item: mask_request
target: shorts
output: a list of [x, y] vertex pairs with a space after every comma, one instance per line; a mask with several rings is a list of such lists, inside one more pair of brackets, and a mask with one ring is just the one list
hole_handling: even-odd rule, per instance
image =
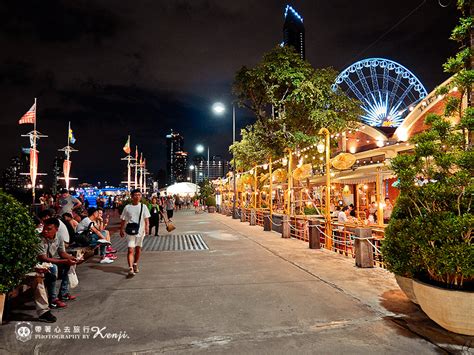
[[143, 234], [141, 235], [126, 235], [127, 243], [128, 248], [142, 247], [143, 243], [144, 236]]

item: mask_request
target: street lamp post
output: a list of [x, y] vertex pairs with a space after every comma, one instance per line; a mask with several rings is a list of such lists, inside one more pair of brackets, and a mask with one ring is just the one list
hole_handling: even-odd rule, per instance
[[189, 174], [191, 182], [193, 182], [193, 172], [195, 168], [195, 166], [194, 165], [190, 165], [189, 168]]
[[[210, 172], [209, 167], [210, 163], [209, 158], [210, 158], [209, 151], [209, 145], [207, 148], [207, 179], [211, 178], [210, 177]], [[200, 144], [196, 146], [196, 150], [198, 153], [202, 153], [204, 150], [204, 146], [201, 144]]]
[[324, 146], [319, 144], [317, 148], [319, 153], [325, 151], [326, 159], [326, 190], [325, 197], [326, 201], [325, 210], [325, 216], [326, 226], [325, 230], [326, 234], [326, 248], [330, 250], [332, 249], [332, 228], [331, 223], [330, 200], [330, 191], [331, 187], [330, 176], [330, 135], [329, 131], [325, 128], [321, 128], [317, 134], [325, 134], [325, 142]]
[[[234, 162], [232, 174], [233, 180], [233, 185], [232, 218], [234, 219], [238, 219], [236, 208], [237, 191], [236, 190], [236, 176], [235, 157], [232, 153], [232, 158]], [[234, 144], [236, 140], [235, 135], [236, 137], [235, 131], [236, 127], [235, 104], [232, 102], [232, 144]], [[212, 107], [213, 112], [218, 115], [222, 115], [225, 111], [225, 105], [219, 102], [215, 102]]]

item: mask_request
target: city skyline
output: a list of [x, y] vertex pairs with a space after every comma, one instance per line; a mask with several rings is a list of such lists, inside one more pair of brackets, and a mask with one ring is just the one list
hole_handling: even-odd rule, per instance
[[[5, 146], [4, 158], [0, 162], [1, 171], [7, 167], [11, 157], [16, 156], [27, 143], [18, 136], [27, 132], [27, 126], [17, 126], [17, 119], [29, 108], [34, 97], [38, 97], [38, 129], [50, 137], [40, 142], [40, 171], [50, 171], [56, 150], [64, 145], [62, 133], [68, 121], [72, 121], [80, 152], [74, 158], [74, 174], [82, 181], [109, 181], [116, 184], [120, 181], [124, 168], [121, 160], [121, 147], [128, 134], [144, 153], [151, 171], [156, 172], [165, 165], [165, 156], [159, 152], [165, 149], [164, 135], [174, 126], [189, 139], [189, 146], [204, 142], [211, 145], [211, 150], [228, 159], [227, 147], [231, 142], [231, 116], [216, 118], [210, 112], [210, 104], [218, 99], [231, 103], [230, 89], [234, 74], [241, 65], [254, 65], [263, 54], [281, 41], [286, 2], [239, 3], [213, 2], [201, 3], [183, 1], [180, 5], [157, 1], [144, 8], [135, 8], [123, 1], [112, 8], [105, 0], [88, 7], [47, 4], [40, 6], [31, 1], [19, 5], [7, 1], [0, 8], [12, 15], [2, 25], [1, 38], [5, 55], [0, 65], [0, 90], [5, 103], [0, 118]], [[420, 7], [408, 1], [385, 5], [370, 1], [359, 4], [343, 1], [321, 4], [297, 1], [289, 3], [304, 18], [306, 30], [306, 59], [315, 67], [333, 66], [340, 71], [358, 59], [376, 56], [394, 59], [414, 72], [429, 90], [447, 78], [440, 65], [455, 52], [455, 45], [448, 39], [457, 14], [454, 5], [444, 9], [436, 3], [425, 3]], [[250, 113], [242, 109], [237, 109], [237, 131], [253, 121]], [[69, 25], [68, 19], [81, 19], [90, 24], [82, 28]], [[211, 39], [203, 51], [196, 38], [204, 35]], [[142, 33], [160, 33], [167, 30], [167, 36], [154, 37], [153, 43]], [[144, 20], [151, 14], [159, 19], [153, 24]], [[51, 18], [52, 14], [63, 14], [64, 22]], [[236, 18], [241, 21], [238, 26], [229, 21]], [[259, 19], [269, 19], [264, 25]], [[216, 26], [222, 30], [215, 33]]]

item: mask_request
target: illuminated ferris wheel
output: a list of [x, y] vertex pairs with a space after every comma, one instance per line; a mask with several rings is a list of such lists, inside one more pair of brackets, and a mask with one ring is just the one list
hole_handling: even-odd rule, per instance
[[333, 89], [336, 90], [340, 89], [350, 96], [358, 99], [361, 103], [361, 107], [364, 111], [361, 117], [362, 122], [368, 125], [378, 127], [395, 127], [399, 126], [406, 115], [409, 108], [413, 107], [427, 95], [426, 89], [416, 76], [406, 68], [398, 63], [387, 59], [379, 58], [369, 58], [357, 62], [342, 71], [336, 79]]

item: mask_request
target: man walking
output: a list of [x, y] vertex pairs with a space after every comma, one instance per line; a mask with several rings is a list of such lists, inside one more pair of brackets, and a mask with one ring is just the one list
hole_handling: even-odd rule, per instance
[[[126, 205], [121, 216], [120, 235], [122, 238], [126, 236], [128, 243], [128, 258], [129, 271], [128, 275], [131, 277], [139, 272], [138, 264], [145, 235], [149, 227], [149, 223], [150, 213], [147, 207], [140, 202], [142, 197], [142, 195], [139, 189], [134, 189], [131, 193], [132, 204]], [[126, 225], [128, 225], [127, 230], [127, 234], [126, 231]], [[137, 228], [133, 227], [138, 224]]]

